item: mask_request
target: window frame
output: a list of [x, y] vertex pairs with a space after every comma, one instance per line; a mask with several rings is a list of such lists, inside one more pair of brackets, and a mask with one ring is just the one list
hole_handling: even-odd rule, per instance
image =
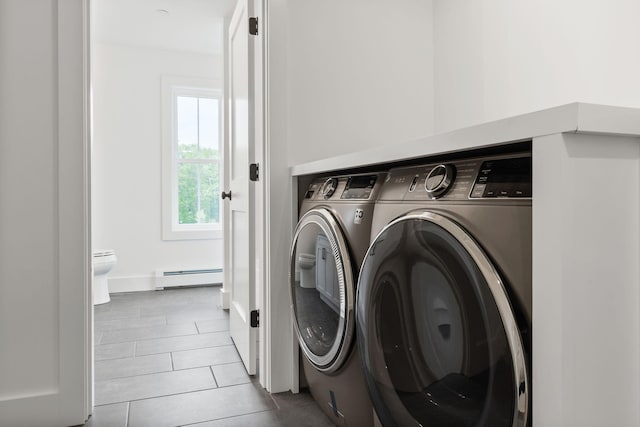
[[182, 96], [210, 98], [218, 100], [218, 136], [219, 148], [217, 160], [218, 164], [220, 189], [224, 188], [223, 177], [224, 157], [223, 123], [223, 93], [218, 82], [214, 80], [171, 76], [162, 76], [162, 220], [162, 240], [187, 240], [210, 239], [223, 239], [222, 225], [224, 220], [222, 205], [220, 205], [219, 222], [214, 224], [179, 224], [178, 173], [177, 142], [177, 97]]

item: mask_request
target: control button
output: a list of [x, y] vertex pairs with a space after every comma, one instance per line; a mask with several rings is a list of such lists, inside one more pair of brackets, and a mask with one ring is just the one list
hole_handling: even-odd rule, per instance
[[486, 189], [486, 184], [476, 184], [473, 189], [471, 196], [473, 198], [482, 198], [484, 193], [485, 187]]
[[452, 184], [455, 174], [455, 170], [454, 166], [447, 164], [440, 164], [442, 165], [435, 166], [428, 174], [425, 180], [425, 189], [432, 198], [437, 198], [445, 194]]
[[484, 193], [483, 197], [488, 197], [486, 198], [492, 197], [490, 198], [497, 197], [497, 193], [495, 189], [491, 188], [487, 188], [485, 192]]
[[529, 183], [516, 183], [518, 184], [514, 184], [514, 188], [512, 192], [512, 196], [515, 197], [525, 197], [523, 198], [531, 197], [531, 184]]
[[413, 180], [410, 186], [408, 191], [411, 192], [413, 192], [415, 190], [417, 183], [419, 179], [419, 175], [416, 175]]

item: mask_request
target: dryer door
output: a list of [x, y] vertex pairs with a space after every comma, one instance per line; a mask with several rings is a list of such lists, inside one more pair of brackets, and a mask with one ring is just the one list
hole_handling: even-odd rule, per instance
[[290, 294], [295, 327], [301, 348], [308, 359], [318, 370], [329, 373], [338, 370], [346, 359], [354, 334], [354, 278], [350, 256], [345, 237], [333, 215], [327, 209], [319, 208], [308, 211], [300, 220], [294, 234], [291, 251]]
[[402, 217], [387, 225], [370, 246], [360, 272], [356, 309], [358, 339], [368, 387], [378, 416], [385, 426], [527, 426], [529, 391], [525, 358], [520, 332], [499, 274], [476, 242], [456, 223], [438, 214], [426, 212]]

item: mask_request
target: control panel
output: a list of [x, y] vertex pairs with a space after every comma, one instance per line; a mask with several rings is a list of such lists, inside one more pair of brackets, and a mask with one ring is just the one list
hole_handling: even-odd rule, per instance
[[489, 160], [482, 162], [473, 187], [470, 198], [487, 198], [504, 197], [527, 198], [531, 197], [532, 188], [531, 185], [531, 157], [519, 157], [517, 158], [512, 158]]
[[371, 199], [374, 192], [381, 184], [385, 174], [360, 174], [358, 175], [351, 175], [316, 179], [308, 187], [304, 197], [305, 200], [340, 200], [344, 201], [355, 200], [367, 200]]
[[341, 199], [369, 199], [377, 180], [377, 175], [361, 175], [359, 176], [349, 176], [347, 179], [344, 191], [342, 192]]
[[506, 198], [523, 199], [531, 197], [531, 156], [527, 153], [515, 155], [508, 155], [447, 161], [419, 166], [397, 168], [390, 171], [378, 198], [380, 200], [434, 200], [438, 199], [449, 200], [460, 200]]

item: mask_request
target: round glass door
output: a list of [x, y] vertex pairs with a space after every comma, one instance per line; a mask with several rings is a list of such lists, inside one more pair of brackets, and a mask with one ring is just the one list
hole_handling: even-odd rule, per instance
[[520, 333], [500, 277], [485, 254], [469, 235], [454, 222], [438, 214], [426, 212], [402, 217], [389, 224], [376, 238], [370, 247], [360, 271], [356, 311], [358, 339], [368, 387], [378, 415], [384, 426], [527, 426], [528, 384], [525, 359]]
[[346, 242], [337, 222], [331, 213], [325, 209], [313, 209], [305, 214], [300, 220], [294, 234], [291, 251], [290, 294], [295, 326], [301, 348], [306, 357], [318, 369], [325, 372], [332, 372], [338, 370], [347, 356], [354, 333], [354, 281], [353, 272]]

